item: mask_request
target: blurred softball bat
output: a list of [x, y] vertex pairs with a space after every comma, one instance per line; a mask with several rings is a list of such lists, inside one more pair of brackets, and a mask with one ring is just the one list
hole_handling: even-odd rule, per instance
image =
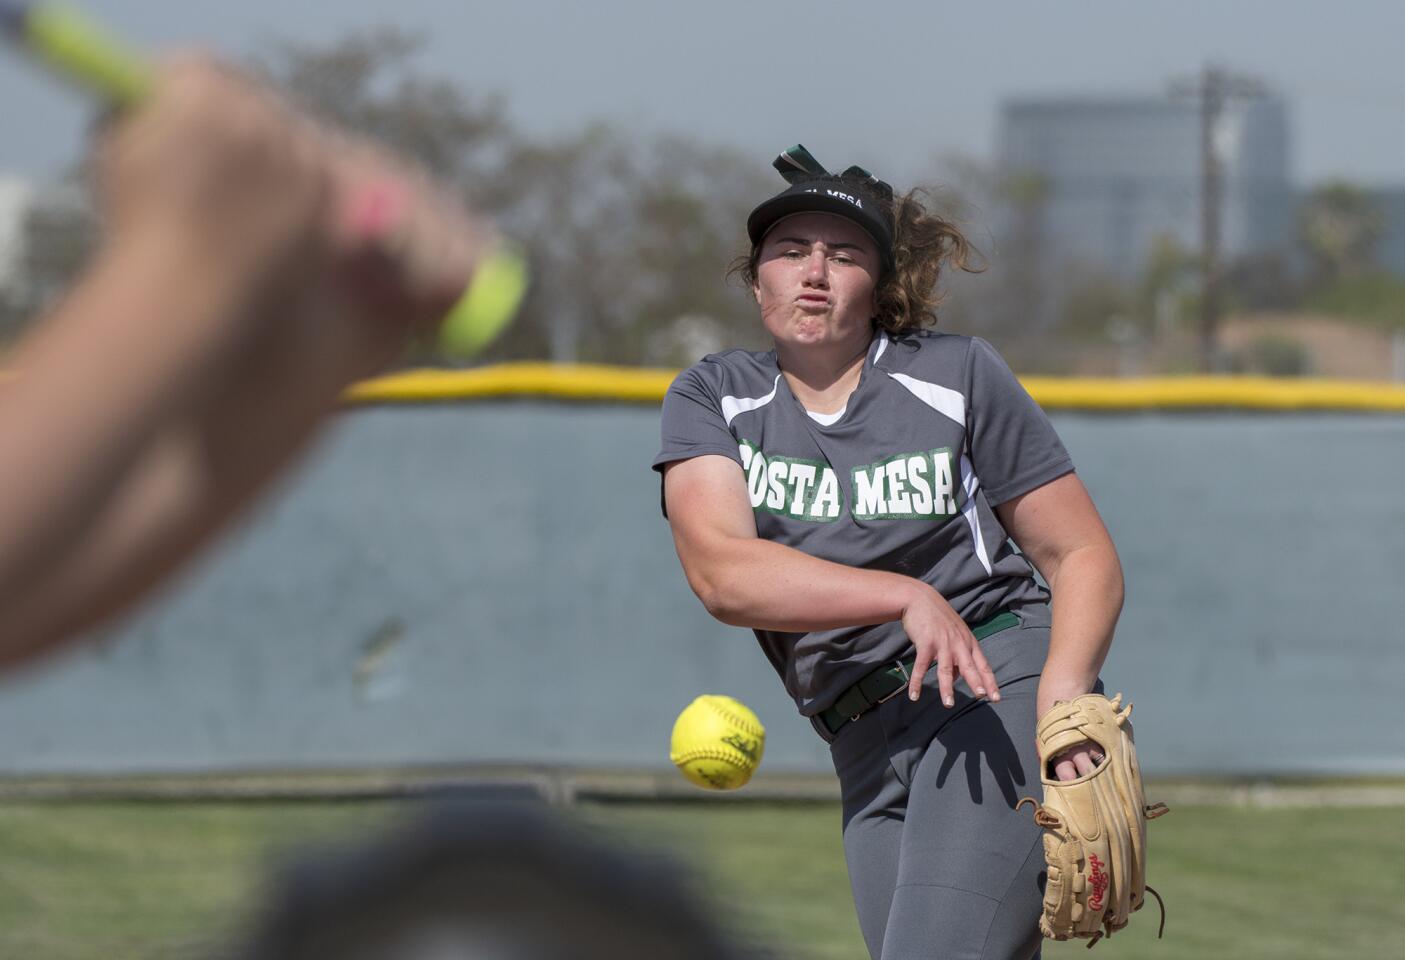
[[[47, 3], [16, 3], [11, 0], [0, 0], [0, 22], [6, 35], [56, 73], [109, 102], [124, 107], [140, 102], [149, 92], [155, 80], [155, 71], [146, 59], [133, 52], [76, 10]], [[523, 257], [501, 243], [477, 261], [470, 282], [439, 327], [439, 346], [448, 354], [464, 359], [487, 346], [515, 316], [527, 287], [527, 271]], [[396, 235], [412, 227], [382, 200], [385, 184], [370, 186], [370, 196], [352, 196], [347, 203], [362, 232], [370, 223], [374, 238], [390, 250], [414, 251], [408, 237]]]

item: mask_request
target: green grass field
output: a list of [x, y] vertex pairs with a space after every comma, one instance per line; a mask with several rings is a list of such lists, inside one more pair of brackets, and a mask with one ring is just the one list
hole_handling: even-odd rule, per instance
[[[375, 802], [212, 803], [10, 803], [0, 806], [0, 956], [74, 960], [208, 956], [259, 895], [268, 864], [302, 842], [367, 835], [407, 809], [407, 803]], [[1168, 903], [1167, 939], [1154, 940], [1154, 903], [1127, 930], [1096, 950], [1104, 958], [1352, 958], [1398, 956], [1405, 919], [1405, 820], [1400, 809], [1252, 809], [1217, 807], [1180, 807], [1152, 825], [1151, 879]], [[575, 811], [622, 844], [667, 849], [696, 872], [698, 887], [739, 924], [741, 932], [793, 957], [865, 958], [853, 916], [838, 837], [838, 809], [829, 804], [697, 803], [584, 804]], [[1080, 943], [1047, 948], [1045, 958], [1088, 957]]]

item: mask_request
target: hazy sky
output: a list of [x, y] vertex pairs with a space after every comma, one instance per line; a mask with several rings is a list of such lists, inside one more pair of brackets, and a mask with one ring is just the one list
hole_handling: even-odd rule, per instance
[[[1405, 69], [1400, 66], [1405, 7], [1399, 0], [1260, 0], [1148, 0], [813, 3], [724, 0], [680, 4], [655, 0], [512, 0], [493, 4], [439, 0], [341, 0], [337, 4], [262, 0], [92, 0], [86, 8], [147, 50], [198, 43], [236, 57], [266, 49], [272, 39], [327, 42], [358, 28], [392, 24], [427, 38], [420, 66], [472, 90], [502, 93], [515, 123], [536, 134], [565, 133], [592, 119], [609, 119], [643, 132], [678, 131], [754, 153], [760, 166], [789, 144], [802, 141], [831, 168], [858, 162], [898, 183], [941, 174], [935, 158], [955, 152], [987, 157], [992, 153], [999, 102], [1007, 96], [1161, 94], [1172, 79], [1191, 77], [1209, 60], [1258, 78], [1286, 97], [1290, 108], [1294, 179], [1303, 184], [1339, 176], [1374, 184], [1405, 184]], [[0, 59], [0, 172], [46, 177], [75, 157], [85, 125], [83, 102], [6, 55]]]

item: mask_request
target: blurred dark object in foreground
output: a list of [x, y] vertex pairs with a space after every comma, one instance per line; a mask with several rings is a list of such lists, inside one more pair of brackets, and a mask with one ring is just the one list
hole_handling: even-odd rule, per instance
[[232, 955], [240, 960], [589, 960], [609, 958], [649, 958], [653, 960], [743, 960], [757, 957], [726, 939], [687, 890], [678, 868], [662, 858], [623, 852], [558, 816], [528, 790], [488, 789], [453, 797], [396, 829], [372, 839], [304, 856], [281, 876], [253, 933]]

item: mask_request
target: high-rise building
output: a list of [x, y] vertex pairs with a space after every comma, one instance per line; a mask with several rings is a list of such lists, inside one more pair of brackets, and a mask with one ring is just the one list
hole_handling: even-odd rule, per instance
[[[1014, 99], [1002, 107], [997, 154], [1002, 171], [1032, 177], [1038, 188], [1025, 215], [1036, 218], [1046, 266], [1056, 270], [1073, 264], [1129, 281], [1139, 275], [1158, 236], [1167, 236], [1188, 251], [1201, 249], [1201, 118], [1199, 102], [1193, 99], [1119, 98]], [[1221, 163], [1221, 253], [1226, 260], [1246, 255], [1281, 253], [1291, 246], [1293, 195], [1289, 181], [1287, 108], [1278, 97], [1264, 96], [1225, 103], [1212, 139]]]

